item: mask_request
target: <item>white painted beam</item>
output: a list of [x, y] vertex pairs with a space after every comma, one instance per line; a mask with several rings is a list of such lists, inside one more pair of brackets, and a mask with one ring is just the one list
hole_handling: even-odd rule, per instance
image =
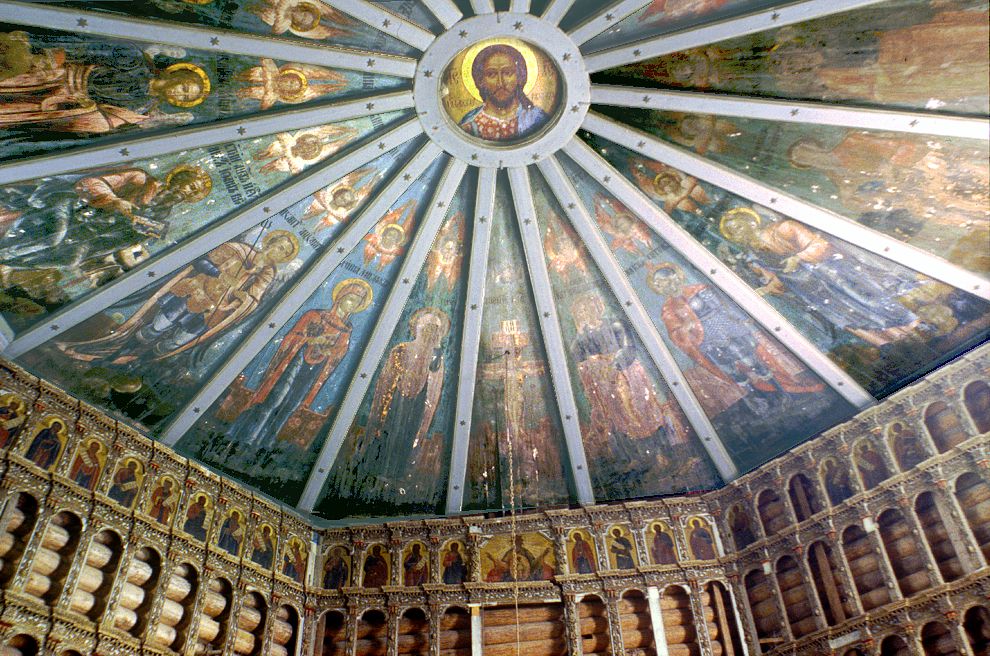
[[272, 134], [303, 129], [366, 116], [371, 112], [382, 113], [412, 108], [414, 104], [411, 91], [399, 91], [302, 109], [298, 108], [266, 112], [243, 118], [225, 119], [214, 123], [175, 128], [150, 134], [130, 133], [129, 138], [115, 140], [111, 143], [81, 147], [46, 155], [16, 160], [6, 164], [0, 164], [0, 185], [61, 174], [82, 169], [90, 169], [107, 166], [117, 166], [178, 151], [255, 138]]
[[593, 85], [591, 102], [595, 104], [666, 111], [694, 113], [863, 129], [879, 130], [984, 140], [990, 140], [990, 120], [986, 119], [903, 111], [864, 108], [830, 103], [800, 102], [687, 91], [649, 90], [636, 87]]
[[431, 200], [430, 208], [403, 261], [395, 282], [383, 307], [354, 375], [339, 407], [330, 432], [324, 442], [297, 506], [301, 511], [312, 512], [329, 475], [343, 442], [347, 435], [388, 345], [428, 253], [447, 214], [447, 209], [465, 173], [466, 165], [458, 159], [450, 158], [439, 185]]
[[250, 34], [218, 28], [190, 25], [153, 19], [137, 18], [15, 0], [0, 0], [0, 12], [7, 23], [61, 30], [79, 34], [90, 34], [194, 49], [206, 52], [227, 53], [269, 58], [292, 62], [410, 78], [415, 74], [416, 61], [408, 57], [305, 42], [272, 35]]
[[326, 0], [328, 4], [376, 29], [397, 39], [421, 51], [425, 50], [435, 38], [434, 34], [418, 25], [376, 4], [363, 0]]
[[384, 134], [377, 140], [315, 166], [229, 215], [221, 221], [200, 233], [195, 234], [173, 249], [168, 250], [100, 288], [92, 294], [77, 300], [63, 310], [52, 315], [17, 337], [4, 352], [5, 357], [16, 358], [145, 287], [152, 278], [161, 279], [265, 220], [282, 209], [288, 207], [322, 189], [392, 149], [421, 134], [422, 128], [418, 120], [412, 118]]
[[463, 15], [452, 0], [422, 0], [427, 9], [441, 22], [445, 28], [449, 29], [461, 19]]
[[784, 318], [778, 311], [684, 229], [658, 207], [642, 192], [589, 146], [576, 138], [563, 150], [570, 158], [596, 180], [610, 179], [608, 190], [633, 213], [712, 283], [752, 317], [763, 328], [778, 339], [822, 380], [854, 406], [861, 409], [874, 405], [876, 401], [851, 377]]
[[984, 299], [990, 300], [990, 281], [975, 273], [963, 269], [932, 254], [869, 228], [853, 220], [803, 200], [681, 148], [667, 143], [642, 131], [636, 130], [591, 111], [585, 118], [583, 128], [629, 149], [745, 198], [875, 254]]
[[719, 42], [728, 39], [788, 25], [875, 4], [883, 0], [805, 0], [748, 14], [641, 40], [630, 44], [604, 50], [587, 56], [584, 61], [590, 73], [641, 61], [683, 50]]
[[394, 176], [392, 180], [357, 217], [349, 221], [345, 230], [307, 267], [307, 271], [289, 289], [279, 293], [279, 300], [253, 330], [225, 360], [223, 364], [197, 392], [167, 428], [160, 441], [169, 446], [175, 445], [200, 417], [201, 410], [208, 408], [223, 394], [248, 363], [274, 338], [285, 324], [325, 281], [336, 268], [361, 242], [411, 183], [404, 176], [412, 180], [420, 176], [442, 151], [431, 142], [427, 142], [411, 160]]
[[691, 388], [679, 366], [667, 347], [642, 302], [616, 258], [590, 217], [587, 209], [555, 157], [540, 162], [539, 167], [577, 233], [623, 309], [624, 313], [666, 382], [668, 387], [723, 480], [728, 481], [737, 477], [739, 473], [736, 466]]
[[582, 22], [568, 34], [578, 46], [583, 44], [612, 27], [625, 18], [648, 4], [650, 0], [619, 0], [602, 9]]
[[531, 5], [530, 0], [510, 0], [510, 7], [509, 11], [515, 13], [529, 13]]
[[595, 504], [594, 494], [585, 453], [576, 403], [571, 383], [557, 309], [553, 295], [540, 230], [536, 216], [529, 173], [526, 167], [515, 167], [507, 169], [530, 282], [534, 296], [543, 340], [565, 440], [572, 477], [576, 488], [578, 502], [583, 505]]
[[479, 168], [471, 240], [471, 250], [468, 273], [468, 285], [465, 302], [461, 341], [460, 360], [453, 441], [447, 491], [446, 514], [454, 514], [462, 512], [474, 403], [474, 399], [486, 288], [491, 231], [497, 175], [497, 169], [491, 168]]
[[574, 5], [575, 0], [552, 0], [542, 15], [543, 19], [555, 25], [559, 24]]
[[495, 13], [494, 5], [492, 0], [471, 0], [471, 5], [472, 9], [476, 15]]

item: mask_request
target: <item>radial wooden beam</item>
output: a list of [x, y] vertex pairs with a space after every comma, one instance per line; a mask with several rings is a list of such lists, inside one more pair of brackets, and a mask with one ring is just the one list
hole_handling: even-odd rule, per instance
[[962, 117], [919, 112], [873, 109], [828, 103], [800, 102], [686, 91], [648, 90], [636, 87], [593, 85], [591, 102], [595, 104], [678, 112], [683, 112], [833, 126], [985, 140], [990, 139], [990, 119]]
[[348, 221], [347, 228], [307, 267], [307, 271], [286, 291], [280, 292], [278, 301], [252, 331], [226, 359], [222, 365], [200, 389], [166, 429], [161, 439], [166, 445], [173, 446], [199, 418], [203, 410], [210, 407], [263, 348], [274, 339], [285, 324], [340, 264], [358, 245], [415, 179], [442, 153], [432, 142], [427, 142], [411, 160], [398, 171], [391, 181], [357, 217]]
[[376, 29], [416, 48], [421, 51], [425, 50], [431, 44], [435, 37], [433, 33], [393, 12], [387, 10], [375, 3], [362, 0], [329, 0], [328, 4]]
[[203, 125], [194, 125], [146, 134], [131, 132], [127, 138], [116, 139], [109, 143], [81, 147], [42, 156], [22, 159], [0, 165], [0, 185], [84, 169], [123, 165], [127, 163], [184, 150], [255, 138], [276, 133], [293, 131], [367, 116], [369, 112], [380, 113], [410, 109], [414, 104], [411, 91], [398, 91], [307, 108], [270, 111], [248, 117], [226, 119]]
[[927, 252], [871, 229], [853, 220], [810, 203], [681, 148], [667, 143], [644, 132], [631, 128], [591, 111], [585, 118], [583, 128], [613, 142], [747, 199], [887, 259], [990, 301], [990, 281]]
[[822, 380], [855, 407], [862, 409], [875, 404], [875, 399], [852, 378], [792, 325], [768, 302], [668, 215], [656, 206], [647, 196], [615, 169], [588, 145], [575, 138], [563, 151], [594, 179], [604, 181], [610, 193], [648, 226], [687, 261], [693, 263], [697, 271], [748, 313], [760, 326], [778, 339]]
[[601, 9], [582, 22], [568, 34], [578, 46], [583, 44], [612, 27], [641, 8], [649, 4], [649, 0], [619, 0]]
[[449, 474], [446, 507], [447, 514], [456, 514], [462, 511], [472, 419], [486, 287], [489, 251], [497, 174], [497, 169], [491, 168], [479, 169], [471, 238], [471, 250], [468, 273], [468, 284], [463, 318], [454, 432]]
[[384, 134], [380, 138], [313, 167], [227, 216], [221, 221], [200, 233], [194, 234], [180, 245], [167, 251], [135, 268], [128, 273], [101, 287], [91, 295], [75, 301], [65, 309], [50, 316], [16, 338], [3, 353], [9, 357], [17, 357], [145, 287], [153, 279], [161, 279], [265, 220], [282, 209], [288, 207], [322, 189], [392, 149], [423, 133], [420, 122], [414, 118], [406, 121]]
[[555, 25], [559, 24], [574, 5], [575, 0], [551, 0], [549, 4], [542, 15], [543, 19]]
[[411, 246], [403, 261], [396, 280], [383, 307], [357, 368], [338, 410], [331, 429], [322, 446], [315, 465], [311, 472], [297, 507], [309, 513], [314, 509], [341, 447], [369, 387], [375, 372], [384, 354], [427, 255], [444, 220], [452, 198], [465, 173], [466, 164], [457, 159], [451, 158], [434, 195], [426, 219], [418, 230]]
[[556, 158], [552, 157], [540, 162], [539, 167], [577, 233], [620, 304], [624, 312], [667, 384], [669, 389], [697, 435], [723, 480], [730, 481], [740, 473], [685, 377], [618, 261], [593, 223], [584, 204]]
[[510, 0], [510, 6], [509, 11], [516, 13], [529, 13], [531, 6], [531, 0]]
[[476, 15], [495, 13], [495, 8], [492, 0], [471, 0], [471, 5], [472, 9]]
[[11, 0], [0, 0], [0, 12], [7, 23], [61, 30], [79, 34], [90, 34], [194, 49], [206, 52], [228, 53], [270, 58], [284, 61], [411, 78], [415, 74], [416, 60], [402, 56], [322, 45], [270, 35], [250, 34], [217, 28], [190, 25], [153, 19], [133, 18], [106, 13]]
[[584, 61], [589, 72], [595, 72], [648, 59], [699, 46], [711, 44], [731, 38], [741, 36], [875, 4], [884, 0], [805, 0], [748, 14], [649, 38], [626, 45], [603, 50], [587, 56]]
[[457, 7], [453, 0], [423, 0], [423, 3], [427, 8], [441, 23], [444, 27], [449, 29], [462, 18], [463, 14]]
[[595, 504], [593, 488], [588, 469], [579, 420], [577, 406], [572, 388], [556, 304], [554, 300], [540, 231], [536, 215], [528, 170], [523, 167], [515, 167], [508, 170], [516, 216], [524, 249], [526, 264], [540, 322], [540, 327], [565, 440], [572, 477], [575, 484], [578, 502], [583, 505]]

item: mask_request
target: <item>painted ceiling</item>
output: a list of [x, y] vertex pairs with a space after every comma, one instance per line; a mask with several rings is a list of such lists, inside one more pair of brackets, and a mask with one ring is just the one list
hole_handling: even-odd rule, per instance
[[[972, 0], [622, 0], [615, 2], [448, 0], [177, 0], [0, 2], [0, 312], [5, 356], [215, 470], [323, 519], [346, 520], [544, 507], [680, 493], [715, 488], [872, 404], [988, 337], [990, 213], [988, 157], [988, 4]], [[448, 115], [441, 130], [420, 104], [425, 88]], [[495, 10], [505, 35], [467, 29]], [[570, 39], [575, 53], [554, 50], [543, 35]], [[427, 56], [437, 37], [464, 49]], [[539, 140], [573, 126], [551, 149]], [[569, 100], [591, 77], [587, 99]], [[424, 63], [439, 58], [452, 63], [435, 71]]]

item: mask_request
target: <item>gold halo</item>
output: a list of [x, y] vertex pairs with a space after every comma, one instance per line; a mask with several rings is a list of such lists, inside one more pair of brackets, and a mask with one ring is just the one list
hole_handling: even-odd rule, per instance
[[524, 93], [528, 95], [535, 87], [539, 74], [539, 67], [536, 55], [532, 48], [522, 41], [517, 39], [500, 37], [479, 42], [464, 51], [461, 67], [462, 83], [471, 96], [480, 102], [484, 102], [473, 78], [472, 71], [473, 64], [477, 56], [485, 47], [496, 44], [509, 46], [520, 52], [526, 64], [527, 72], [527, 81], [523, 89]]
[[283, 100], [290, 102], [301, 100], [307, 91], [309, 86], [308, 80], [304, 72], [299, 69], [291, 67], [286, 67], [288, 68], [280, 69], [279, 74], [280, 77], [284, 75], [295, 77], [301, 81], [301, 87], [299, 91], [290, 95], [282, 95]]
[[418, 308], [409, 319], [409, 328], [411, 332], [415, 329], [414, 327], [422, 316], [427, 315], [431, 315], [437, 318], [441, 321], [441, 337], [445, 337], [449, 333], [450, 325], [450, 317], [441, 309], [430, 306]]
[[364, 301], [351, 313], [354, 314], [361, 312], [369, 307], [373, 300], [374, 294], [372, 287], [365, 280], [358, 278], [349, 278], [338, 283], [333, 287], [331, 298], [335, 304], [339, 296], [347, 286], [356, 286], [360, 287], [366, 291]]
[[267, 249], [272, 241], [278, 238], [285, 237], [289, 239], [293, 247], [291, 253], [281, 262], [291, 262], [298, 254], [300, 249], [300, 245], [297, 237], [291, 232], [284, 230], [275, 230], [265, 235], [262, 241], [262, 245], [263, 249]]
[[378, 231], [379, 238], [384, 238], [385, 233], [390, 231], [397, 230], [401, 234], [402, 238], [400, 245], [404, 244], [407, 238], [406, 231], [403, 225], [396, 223], [389, 223], [389, 224], [382, 225]]
[[721, 234], [727, 239], [732, 240], [726, 232], [726, 224], [730, 221], [740, 216], [745, 216], [755, 221], [757, 227], [761, 224], [762, 220], [759, 214], [753, 209], [745, 207], [738, 207], [725, 212], [721, 217], [719, 226]]
[[196, 106], [203, 102], [210, 92], [211, 88], [211, 83], [209, 78], [205, 71], [197, 65], [187, 62], [181, 62], [168, 66], [163, 72], [163, 77], [167, 77], [169, 73], [181, 70], [191, 71], [200, 79], [202, 90], [198, 97], [190, 101], [167, 101], [171, 104], [178, 107], [187, 108]]
[[205, 181], [205, 186], [203, 191], [185, 200], [190, 203], [200, 201], [207, 197], [211, 192], [213, 183], [211, 177], [207, 171], [200, 167], [182, 164], [175, 167], [166, 175], [165, 186], [168, 187], [175, 175], [181, 172], [193, 172], [201, 180]]

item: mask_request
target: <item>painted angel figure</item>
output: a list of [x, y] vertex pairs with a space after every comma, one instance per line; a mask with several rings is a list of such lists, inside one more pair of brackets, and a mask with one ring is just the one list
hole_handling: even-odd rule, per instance
[[271, 33], [276, 35], [288, 32], [303, 38], [320, 40], [349, 34], [350, 30], [344, 29], [345, 25], [351, 25], [355, 22], [342, 13], [319, 0], [263, 0], [262, 2], [249, 6], [248, 10], [272, 28]]
[[306, 102], [340, 90], [346, 86], [346, 78], [339, 72], [316, 66], [292, 63], [279, 66], [271, 59], [262, 58], [259, 66], [249, 68], [236, 75], [237, 80], [249, 85], [237, 90], [237, 97], [259, 100], [261, 110], [266, 110], [278, 103], [295, 104]]
[[600, 193], [596, 193], [594, 197], [595, 213], [598, 223], [612, 238], [610, 246], [613, 251], [624, 250], [633, 254], [644, 254], [652, 248], [653, 243], [648, 230], [637, 221], [625, 205]]
[[[351, 173], [333, 185], [313, 194], [313, 199], [304, 216], [304, 220], [317, 219], [315, 230], [319, 231], [344, 222], [348, 219], [351, 212], [369, 196], [375, 184], [382, 176], [382, 172], [369, 168], [364, 168]], [[359, 181], [372, 174], [365, 183], [359, 186]]]
[[291, 133], [280, 133], [266, 149], [255, 154], [258, 160], [269, 160], [260, 170], [264, 172], [281, 171], [296, 174], [300, 173], [308, 166], [334, 154], [353, 140], [357, 135], [357, 131], [353, 128], [335, 125], [328, 125]]
[[571, 227], [563, 223], [552, 211], [544, 237], [544, 243], [549, 269], [562, 278], [566, 278], [578, 273], [587, 275], [587, 267], [578, 238]]
[[653, 0], [638, 17], [638, 22], [651, 22], [691, 16], [702, 16], [718, 9], [725, 5], [730, 0]]
[[441, 278], [446, 281], [446, 289], [452, 290], [460, 270], [463, 257], [461, 246], [464, 240], [465, 227], [463, 214], [459, 212], [446, 223], [438, 238], [436, 246], [428, 253], [426, 263], [427, 289], [431, 292]]
[[397, 258], [405, 253], [406, 246], [415, 227], [415, 219], [414, 214], [417, 201], [411, 200], [400, 207], [389, 212], [380, 220], [374, 231], [364, 238], [367, 242], [364, 249], [364, 265], [369, 264], [377, 259], [377, 269], [382, 270]]
[[662, 209], [669, 214], [676, 209], [700, 213], [700, 206], [710, 202], [708, 195], [695, 178], [687, 175], [663, 164], [642, 158], [633, 158], [629, 164], [635, 182], [655, 200], [659, 202]]

